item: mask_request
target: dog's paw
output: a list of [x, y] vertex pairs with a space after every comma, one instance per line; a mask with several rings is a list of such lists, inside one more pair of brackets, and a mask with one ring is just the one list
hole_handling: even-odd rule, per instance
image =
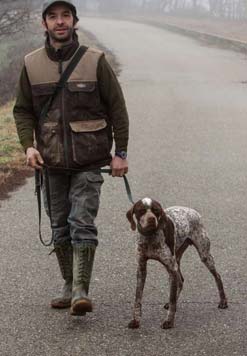
[[128, 324], [128, 328], [132, 329], [136, 329], [140, 327], [140, 322], [134, 319]]
[[169, 308], [169, 303], [167, 303], [164, 305], [164, 309], [168, 310]]
[[161, 326], [162, 329], [169, 329], [174, 327], [174, 321], [172, 321], [166, 320]]
[[221, 300], [218, 306], [219, 309], [227, 309], [228, 307], [227, 300], [225, 299], [223, 300]]

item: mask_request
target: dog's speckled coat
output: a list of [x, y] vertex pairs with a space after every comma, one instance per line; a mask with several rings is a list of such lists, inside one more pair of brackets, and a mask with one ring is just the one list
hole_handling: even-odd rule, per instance
[[[133, 318], [129, 325], [130, 328], [137, 328], [140, 326], [141, 310], [141, 303], [147, 271], [147, 260], [152, 259], [160, 261], [166, 268], [169, 274], [170, 286], [170, 295], [169, 302], [165, 306], [168, 311], [168, 318], [161, 326], [166, 329], [173, 327], [174, 323], [176, 308], [176, 303], [183, 286], [183, 277], [180, 268], [180, 262], [183, 254], [189, 245], [194, 245], [202, 261], [215, 278], [216, 284], [219, 292], [220, 300], [218, 307], [222, 309], [227, 308], [227, 302], [221, 278], [216, 270], [214, 260], [210, 252], [210, 243], [200, 215], [198, 212], [190, 208], [177, 206], [168, 208], [164, 211], [158, 202], [149, 198], [144, 198], [136, 203], [127, 213], [127, 217], [131, 225], [132, 230], [138, 228], [139, 234], [137, 238], [137, 257], [138, 261], [137, 282], [136, 295]], [[136, 221], [134, 220], [135, 215]]]

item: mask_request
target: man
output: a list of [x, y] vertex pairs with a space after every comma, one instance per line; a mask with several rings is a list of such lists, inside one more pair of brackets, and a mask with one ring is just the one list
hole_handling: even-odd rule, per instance
[[[20, 141], [26, 153], [27, 164], [33, 168], [44, 171], [48, 167], [45, 186], [49, 188], [49, 193], [44, 189], [45, 206], [50, 205], [49, 213], [51, 219], [54, 248], [65, 284], [61, 296], [51, 301], [51, 306], [55, 308], [70, 308], [71, 315], [82, 315], [92, 311], [92, 303], [88, 296], [89, 287], [96, 247], [98, 243], [97, 232], [94, 222], [98, 212], [100, 192], [103, 181], [99, 168], [110, 164], [113, 177], [120, 177], [127, 173], [128, 116], [120, 85], [101, 51], [81, 46], [85, 49], [82, 57], [66, 83], [53, 100], [45, 117], [41, 115], [44, 106], [53, 93], [62, 73], [78, 50], [79, 44], [75, 28], [78, 21], [76, 8], [72, 0], [67, 1], [44, 1], [42, 15], [46, 36], [45, 47], [28, 54], [21, 74], [18, 93], [14, 111], [15, 120]], [[114, 136], [116, 153], [113, 158], [110, 153]]]

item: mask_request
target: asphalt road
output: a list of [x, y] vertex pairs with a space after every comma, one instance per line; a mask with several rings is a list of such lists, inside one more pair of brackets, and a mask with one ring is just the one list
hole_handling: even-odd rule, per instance
[[[246, 184], [247, 85], [240, 82], [247, 80], [246, 57], [241, 54], [204, 46], [193, 40], [149, 26], [124, 22], [86, 18], [81, 21], [83, 26], [94, 33], [103, 44], [113, 50], [121, 64], [122, 70], [120, 79], [127, 103], [131, 121], [129, 156], [130, 169], [129, 178], [135, 199], [150, 196], [160, 201], [164, 206], [181, 205], [194, 207], [203, 215], [212, 243], [212, 252], [223, 279], [229, 302], [229, 310], [217, 310], [218, 296], [214, 281], [192, 248], [185, 255], [182, 264], [185, 280], [185, 284], [178, 306], [175, 329], [163, 331], [160, 326], [166, 312], [163, 307], [168, 295], [167, 275], [162, 266], [154, 262], [149, 263], [148, 276], [144, 295], [142, 324], [140, 330], [129, 330], [126, 326], [130, 320], [135, 290], [135, 234], [131, 232], [125, 215], [130, 205], [121, 179], [106, 177], [101, 200], [101, 208], [97, 221], [100, 239], [92, 281], [91, 295], [95, 304], [95, 312], [82, 318], [71, 317], [67, 311], [58, 312], [49, 308], [49, 300], [58, 293], [61, 283], [55, 257], [40, 245], [37, 235], [37, 212], [32, 179], [8, 200], [3, 202], [0, 212], [1, 225], [0, 252], [0, 356], [52, 355], [65, 356], [116, 356], [203, 355], [246, 356], [247, 307], [246, 236], [247, 227]], [[43, 228], [44, 235], [50, 237], [47, 220]]]

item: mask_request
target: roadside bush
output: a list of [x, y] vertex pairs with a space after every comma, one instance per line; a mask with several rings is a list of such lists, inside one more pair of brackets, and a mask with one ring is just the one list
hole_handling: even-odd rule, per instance
[[[0, 105], [4, 104], [15, 97], [19, 78], [21, 70], [23, 63], [24, 56], [31, 51], [43, 45], [43, 40], [42, 33], [38, 34], [30, 31], [26, 31], [25, 34], [20, 34], [12, 36], [10, 44], [6, 50], [6, 44], [0, 45], [0, 51], [1, 55], [4, 55], [4, 63], [1, 63], [0, 74]], [[5, 38], [6, 43], [9, 39]]]

